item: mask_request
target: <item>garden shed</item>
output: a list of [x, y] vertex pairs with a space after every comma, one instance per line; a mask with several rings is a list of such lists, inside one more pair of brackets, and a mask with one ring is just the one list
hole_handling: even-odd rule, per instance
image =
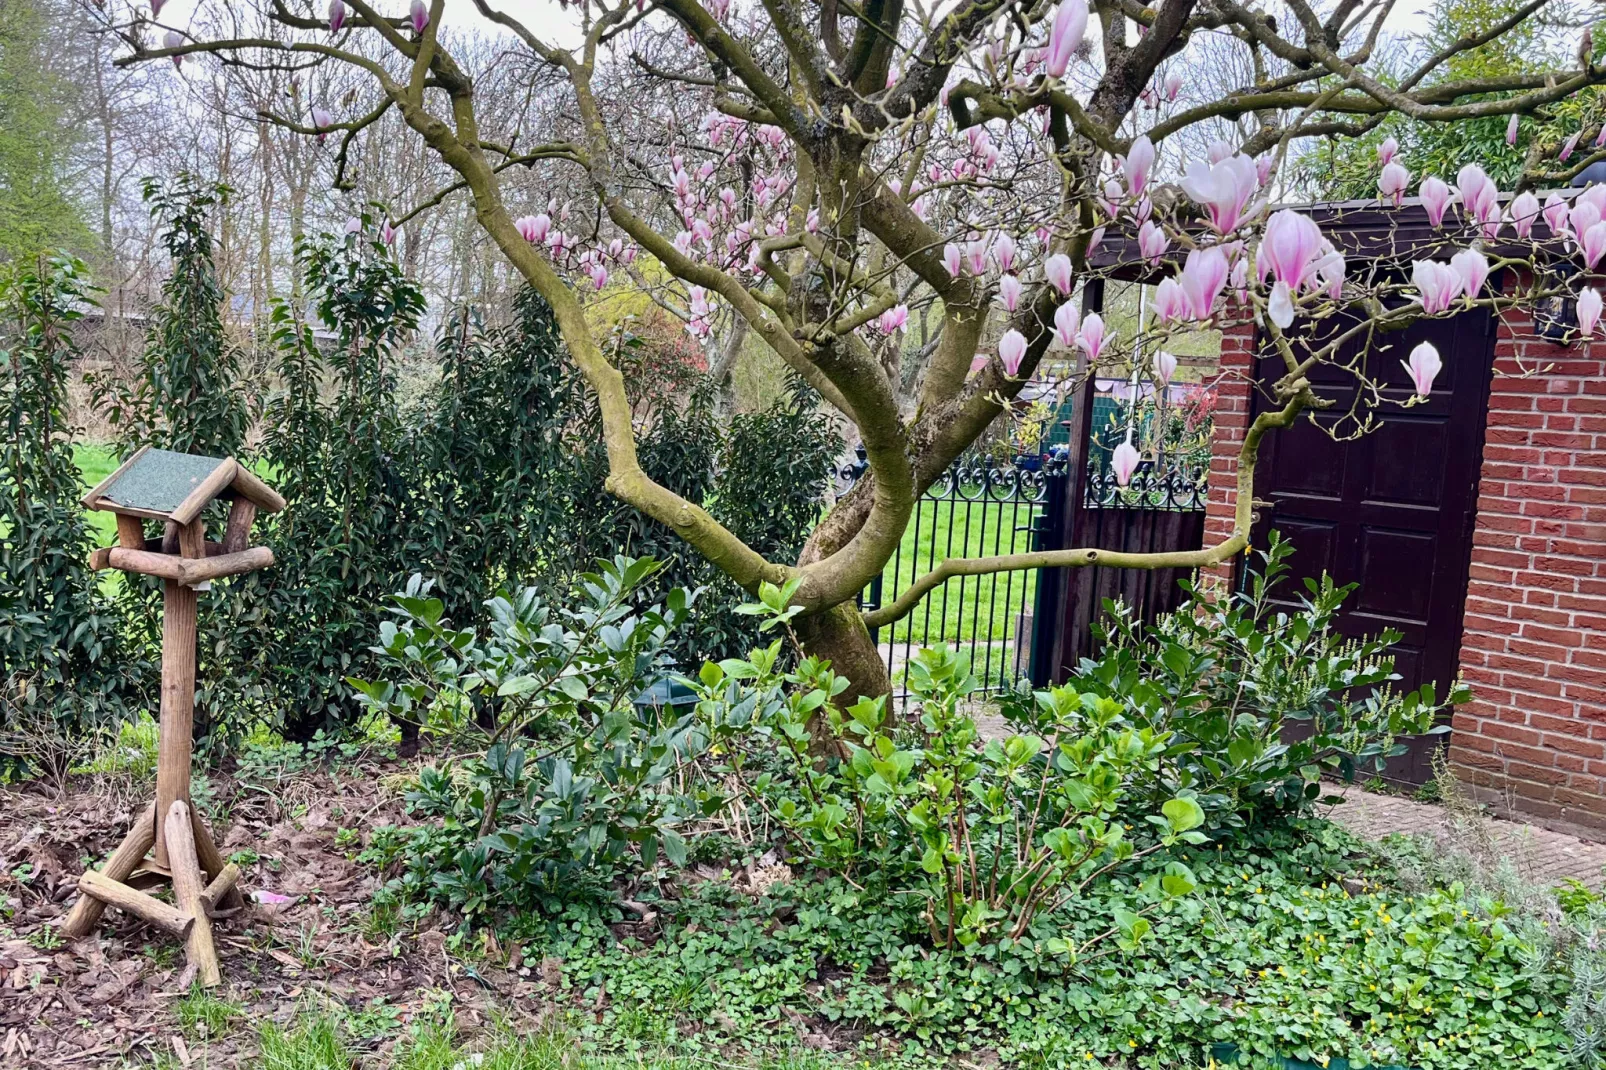
[[[1435, 681], [1441, 695], [1459, 673], [1473, 689], [1474, 701], [1457, 709], [1448, 752], [1458, 776], [1483, 800], [1547, 824], [1598, 838], [1606, 831], [1606, 342], [1579, 339], [1563, 305], [1542, 311], [1470, 309], [1448, 319], [1422, 321], [1373, 347], [1369, 371], [1397, 401], [1412, 393], [1401, 358], [1421, 340], [1433, 341], [1446, 365], [1426, 405], [1378, 409], [1379, 424], [1365, 435], [1328, 434], [1345, 415], [1355, 390], [1353, 378], [1328, 368], [1324, 392], [1339, 404], [1266, 440], [1257, 475], [1257, 546], [1275, 526], [1295, 543], [1295, 576], [1331, 573], [1338, 581], [1358, 583], [1342, 623], [1357, 634], [1393, 628], [1404, 636], [1396, 649], [1404, 687]], [[1217, 542], [1231, 534], [1237, 455], [1243, 436], [1281, 367], [1259, 361], [1256, 324], [1242, 320], [1225, 325], [1214, 380], [1218, 397], [1204, 540]], [[1385, 271], [1426, 255], [1442, 259], [1453, 250], [1414, 198], [1393, 210], [1368, 201], [1319, 205], [1309, 212], [1350, 261], [1350, 274]], [[1427, 781], [1434, 739], [1415, 742], [1390, 773], [1409, 785]], [[1117, 243], [1102, 255], [1118, 278], [1141, 279], [1135, 248]], [[1510, 271], [1497, 273], [1491, 285], [1507, 293], [1523, 281]], [[1242, 574], [1242, 560], [1220, 570], [1230, 581]], [[1564, 276], [1571, 268], [1560, 255], [1551, 267]]]

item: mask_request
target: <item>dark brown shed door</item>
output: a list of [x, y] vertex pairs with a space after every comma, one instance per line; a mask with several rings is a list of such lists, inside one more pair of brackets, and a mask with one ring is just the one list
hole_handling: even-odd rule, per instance
[[[1358, 636], [1392, 628], [1403, 636], [1395, 649], [1397, 669], [1407, 690], [1432, 680], [1441, 698], [1456, 677], [1493, 348], [1493, 320], [1480, 308], [1443, 320], [1421, 322], [1404, 331], [1375, 335], [1364, 365], [1392, 402], [1412, 396], [1410, 377], [1400, 362], [1424, 339], [1438, 347], [1444, 364], [1427, 402], [1404, 410], [1386, 402], [1375, 410], [1376, 427], [1356, 437], [1350, 414], [1358, 389], [1353, 375], [1321, 365], [1313, 377], [1319, 394], [1336, 400], [1332, 408], [1316, 415], [1317, 427], [1302, 417], [1294, 427], [1268, 434], [1263, 443], [1255, 497], [1273, 504], [1262, 511], [1253, 542], [1261, 548], [1273, 526], [1293, 543], [1292, 571], [1283, 593], [1292, 598], [1303, 592], [1302, 577], [1329, 573], [1340, 583], [1358, 582], [1339, 624], [1344, 633]], [[1388, 770], [1388, 777], [1417, 785], [1431, 778], [1429, 745], [1415, 745]], [[1283, 360], [1264, 352], [1259, 363], [1263, 388], [1280, 376]], [[1352, 433], [1348, 441], [1337, 441], [1322, 428]], [[1364, 346], [1358, 342], [1344, 358], [1355, 359]]]

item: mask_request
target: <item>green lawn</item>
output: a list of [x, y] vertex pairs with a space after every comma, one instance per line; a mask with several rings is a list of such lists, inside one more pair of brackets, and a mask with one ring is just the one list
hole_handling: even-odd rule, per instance
[[[95, 486], [114, 471], [120, 461], [117, 454], [110, 446], [79, 443], [74, 443], [74, 456], [85, 490]], [[89, 511], [86, 516], [96, 534], [100, 545], [109, 545], [116, 539], [116, 523], [114, 514], [102, 511]]]
[[[883, 605], [944, 559], [980, 557], [1028, 551], [1031, 546], [1030, 526], [1039, 509], [1030, 503], [923, 499], [905, 532], [899, 550], [883, 572], [881, 599]], [[913, 613], [879, 635], [879, 642], [911, 640], [917, 646], [945, 642], [964, 643], [1008, 640], [1013, 637], [1020, 608], [1031, 606], [1035, 588], [1035, 571], [976, 577], [958, 577], [933, 590]]]

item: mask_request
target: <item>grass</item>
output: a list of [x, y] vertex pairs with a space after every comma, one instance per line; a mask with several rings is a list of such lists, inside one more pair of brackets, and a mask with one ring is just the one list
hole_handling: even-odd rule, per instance
[[[1028, 502], [923, 499], [903, 536], [899, 550], [884, 569], [881, 601], [886, 603], [945, 558], [993, 556], [1028, 551], [1031, 547], [1031, 525], [1040, 508]], [[933, 590], [913, 613], [878, 635], [881, 643], [909, 641], [918, 646], [940, 643], [1000, 642], [1014, 637], [1019, 612], [1033, 603], [1036, 573], [1027, 572], [956, 578]]]
[[244, 1012], [239, 1004], [218, 998], [197, 985], [184, 997], [175, 1004], [175, 1011], [184, 1034], [191, 1040], [215, 1039], [226, 1034], [235, 1020]]
[[504, 1023], [470, 1042], [461, 1042], [449, 1010], [413, 1025], [385, 1056], [366, 1051], [378, 1038], [339, 1005], [302, 1010], [287, 1028], [270, 1022], [259, 1030], [259, 1070], [545, 1070], [707, 1070], [711, 1065], [734, 1070], [832, 1070], [848, 1064], [808, 1050], [789, 1051], [771, 1056], [730, 1059], [717, 1051], [696, 1057], [641, 1051], [625, 1057], [585, 1054], [580, 1038], [559, 1026], [536, 1031], [516, 1030]]
[[[113, 472], [119, 464], [118, 455], [112, 447], [98, 444], [74, 443], [74, 457], [86, 491], [99, 483]], [[116, 523], [114, 514], [102, 511], [87, 511], [86, 516], [101, 545], [108, 545], [116, 539]]]

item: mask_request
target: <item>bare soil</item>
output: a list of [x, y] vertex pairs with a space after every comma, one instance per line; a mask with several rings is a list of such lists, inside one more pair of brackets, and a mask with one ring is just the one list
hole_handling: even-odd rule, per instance
[[[388, 1015], [399, 1025], [450, 994], [460, 1027], [472, 1031], [496, 1013], [518, 1028], [536, 1028], [550, 1012], [556, 992], [554, 970], [518, 971], [517, 949], [477, 948], [472, 964], [451, 952], [447, 922], [403, 925], [393, 936], [373, 923], [372, 900], [381, 880], [354, 861], [372, 827], [404, 821], [394, 778], [408, 770], [402, 763], [365, 761], [333, 773], [320, 769], [268, 784], [226, 781], [208, 815], [223, 852], [243, 864], [247, 909], [216, 924], [225, 983], [212, 993], [244, 1008], [233, 1029], [216, 1038], [182, 1027], [178, 1008], [186, 993], [182, 948], [165, 934], [117, 910], [108, 910], [96, 932], [79, 941], [63, 942], [58, 929], [77, 894], [76, 880], [88, 862], [98, 865], [122, 837], [148, 788], [106, 778], [76, 778], [62, 798], [38, 787], [0, 788], [0, 1068], [110, 1067], [173, 1059], [178, 1066], [234, 1067], [253, 1063], [258, 1025], [269, 1020], [286, 1023], [302, 1008], [322, 1000], [340, 1000], [355, 1012]], [[258, 902], [257, 891], [290, 897], [288, 904]]]

